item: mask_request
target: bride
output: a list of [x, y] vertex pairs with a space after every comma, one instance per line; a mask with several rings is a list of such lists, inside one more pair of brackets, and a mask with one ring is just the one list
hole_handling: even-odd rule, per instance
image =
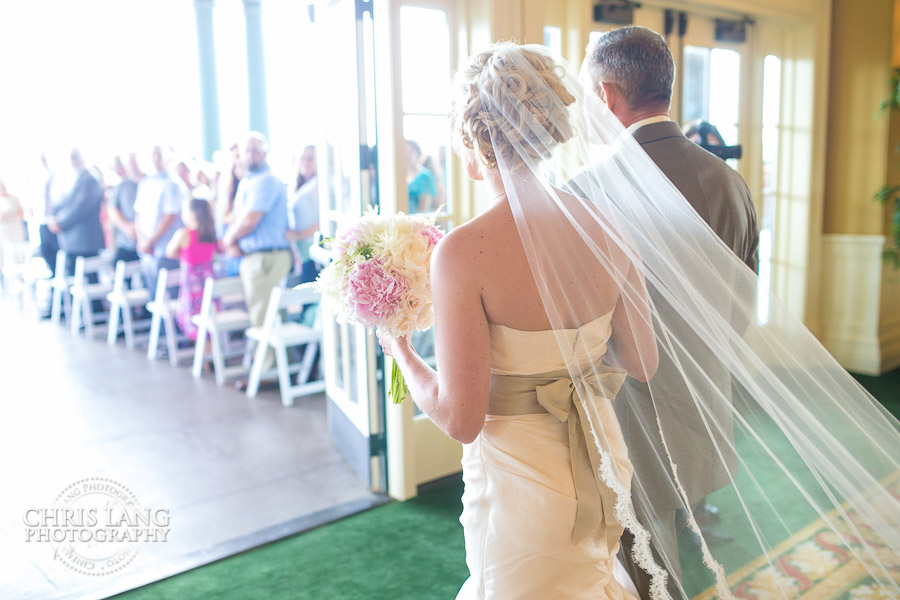
[[[739, 584], [754, 597], [792, 597], [803, 591], [789, 576], [801, 568], [785, 547], [813, 524], [821, 526], [819, 563], [801, 585], [834, 584], [828, 573], [853, 571], [852, 582], [888, 596], [900, 594], [900, 426], [834, 362], [805, 329], [772, 297], [768, 321], [756, 319], [757, 277], [728, 250], [604, 107], [594, 104], [564, 67], [541, 47], [499, 43], [470, 59], [456, 74], [452, 116], [455, 142], [470, 177], [483, 181], [494, 200], [487, 212], [450, 232], [434, 250], [432, 272], [437, 371], [417, 355], [409, 337], [393, 339], [378, 333], [383, 349], [401, 366], [413, 399], [445, 433], [463, 443], [463, 522], [469, 576], [458, 598], [632, 598], [634, 588], [615, 558], [625, 529], [634, 539], [633, 562], [649, 575], [652, 598], [687, 598], [711, 586], [720, 597], [732, 597]], [[691, 483], [699, 472], [722, 483], [714, 498], [723, 518], [717, 529], [735, 539], [727, 544], [709, 535], [690, 511], [699, 499]], [[746, 564], [771, 564], [773, 571], [757, 581]], [[785, 560], [791, 567], [785, 576], [774, 568]], [[699, 456], [696, 446], [715, 449]]]

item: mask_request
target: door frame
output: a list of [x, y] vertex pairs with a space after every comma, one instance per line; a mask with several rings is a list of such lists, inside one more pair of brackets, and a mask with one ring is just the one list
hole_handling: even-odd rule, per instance
[[[362, 326], [337, 323], [333, 314], [325, 310], [323, 314], [323, 364], [325, 372], [328, 428], [333, 441], [359, 476], [375, 493], [385, 489], [384, 435], [381, 382], [374, 335]], [[352, 27], [352, 31], [340, 31], [355, 41], [355, 48], [343, 48], [354, 61], [356, 76], [346, 95], [356, 98], [356, 110], [344, 118], [330, 121], [340, 123], [334, 130], [326, 127], [317, 150], [319, 181], [320, 230], [329, 236], [358, 220], [372, 200], [369, 196], [369, 159], [377, 153], [375, 140], [368, 140], [371, 130], [367, 122], [375, 116], [368, 114], [365, 94], [374, 84], [374, 73], [366, 73], [365, 14], [372, 18], [372, 0], [336, 0], [318, 8], [323, 18], [334, 18], [339, 28]], [[329, 132], [334, 132], [338, 143], [331, 146]]]
[[[383, 213], [390, 214], [406, 208], [408, 200], [406, 185], [406, 142], [403, 132], [403, 120], [400, 15], [400, 7], [407, 6], [440, 10], [446, 12], [450, 46], [449, 57], [452, 62], [459, 56], [458, 43], [459, 24], [456, 19], [456, 3], [451, 0], [383, 0], [375, 4], [375, 41], [378, 82], [376, 89], [377, 123], [380, 134], [378, 159], [380, 207]], [[387, 491], [393, 498], [403, 500], [416, 496], [420, 484], [460, 471], [461, 445], [444, 434], [426, 415], [416, 414], [414, 403], [408, 399], [399, 405], [394, 405], [385, 397], [385, 430], [387, 461]], [[450, 155], [447, 167], [448, 192], [459, 190], [459, 160]], [[465, 207], [457, 195], [443, 223], [449, 226], [458, 223]], [[384, 373], [391, 368], [391, 358], [384, 357]], [[448, 64], [448, 78], [454, 67]]]

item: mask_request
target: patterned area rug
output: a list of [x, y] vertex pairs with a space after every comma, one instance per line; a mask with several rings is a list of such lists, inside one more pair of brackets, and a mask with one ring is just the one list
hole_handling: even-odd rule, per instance
[[[869, 534], [870, 539], [859, 539], [852, 534], [845, 520], [835, 511], [827, 515], [850, 542], [849, 546], [840, 540], [822, 518], [777, 546], [771, 554], [773, 559], [771, 565], [765, 554], [729, 576], [729, 585], [737, 598], [759, 600], [788, 597], [806, 600], [896, 600], [896, 595], [876, 582], [851, 551], [868, 547], [875, 556], [890, 569], [889, 575], [895, 581], [900, 581], [900, 556], [884, 546], [871, 540], [877, 539], [872, 530], [856, 524], [863, 538]], [[900, 499], [900, 472], [884, 480], [892, 496]], [[693, 600], [711, 600], [716, 597], [715, 588], [710, 587]], [[855, 512], [851, 511], [846, 515], [850, 522], [854, 521]]]

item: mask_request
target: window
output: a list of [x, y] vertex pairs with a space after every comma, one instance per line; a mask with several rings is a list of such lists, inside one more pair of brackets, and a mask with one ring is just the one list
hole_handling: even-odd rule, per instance
[[241, 140], [249, 128], [249, 109], [247, 76], [246, 29], [242, 2], [238, 0], [226, 0], [216, 3], [214, 11], [214, 31], [221, 134], [221, 143], [226, 147]]
[[682, 121], [687, 124], [700, 120], [706, 121], [717, 127], [727, 145], [738, 144], [737, 132], [740, 91], [740, 54], [733, 50], [687, 45], [684, 49], [684, 58], [682, 84]]
[[[266, 70], [267, 104], [271, 150], [269, 163], [275, 172], [287, 178], [293, 176], [292, 160], [305, 146], [317, 144], [322, 134], [320, 125], [322, 110], [318, 101], [324, 85], [326, 94], [331, 83], [327, 78], [322, 79], [321, 62], [316, 58], [321, 51], [317, 46], [317, 33], [307, 4], [290, 0], [267, 0], [262, 3], [263, 39]], [[243, 78], [244, 88], [241, 100], [244, 111], [237, 120], [246, 127], [246, 77], [245, 72], [235, 73]], [[224, 2], [219, 1], [217, 10], [224, 7]], [[239, 6], [241, 1], [227, 0]], [[243, 28], [243, 16], [239, 21]]]
[[545, 26], [543, 29], [543, 45], [550, 49], [555, 55], [562, 55], [562, 33], [560, 28], [555, 26]]
[[763, 69], [763, 116], [762, 139], [763, 178], [762, 185], [762, 210], [759, 222], [760, 233], [759, 254], [759, 268], [760, 286], [758, 306], [758, 318], [761, 323], [767, 322], [769, 317], [769, 292], [771, 288], [774, 223], [777, 195], [780, 123], [780, 106], [781, 58], [769, 54], [764, 60]]
[[408, 143], [407, 151], [409, 198], [408, 212], [431, 212], [449, 201], [447, 172], [448, 168], [450, 129], [448, 120], [450, 83], [449, 31], [446, 12], [403, 5], [400, 9], [401, 71], [403, 119], [403, 134]]
[[30, 191], [22, 189], [29, 174], [36, 174], [39, 153], [48, 150], [54, 170], [68, 167], [65, 145], [79, 146], [89, 164], [106, 168], [114, 154], [132, 151], [143, 152], [156, 142], [173, 146], [178, 153], [199, 156], [202, 140], [196, 32], [193, 4], [182, 0], [161, 0], [151, 3], [134, 3], [117, 0], [93, 0], [89, 11], [82, 3], [41, 1], [4, 3], [0, 20], [0, 56], [28, 56], [27, 60], [0, 60], [0, 78], [4, 87], [0, 124], [0, 176], [10, 184], [11, 192], [24, 197]]

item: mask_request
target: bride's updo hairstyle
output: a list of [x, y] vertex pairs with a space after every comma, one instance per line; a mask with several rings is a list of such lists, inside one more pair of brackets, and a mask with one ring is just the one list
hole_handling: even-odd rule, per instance
[[528, 162], [547, 158], [557, 144], [567, 141], [574, 133], [567, 109], [576, 99], [563, 84], [565, 69], [543, 54], [511, 42], [498, 42], [487, 50], [473, 56], [459, 68], [454, 79], [451, 113], [454, 142], [460, 150], [464, 148], [475, 151], [481, 162], [489, 168], [496, 168], [498, 155], [512, 171]]

